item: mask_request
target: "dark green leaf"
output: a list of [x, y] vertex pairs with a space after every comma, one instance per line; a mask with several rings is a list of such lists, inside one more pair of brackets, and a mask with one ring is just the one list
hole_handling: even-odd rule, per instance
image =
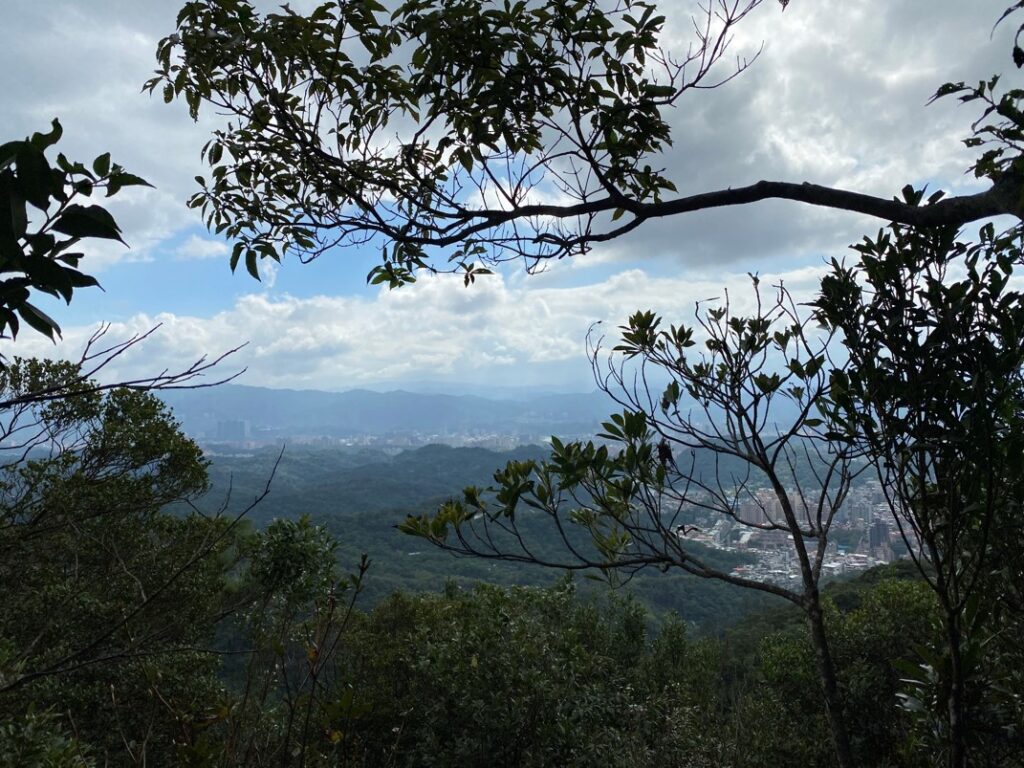
[[[25, 236], [28, 224], [26, 201], [22, 195], [15, 189], [11, 189], [6, 197], [7, 206], [10, 215], [9, 222], [10, 230], [6, 234], [14, 238], [21, 238]], [[0, 224], [0, 230], [5, 229], [4, 222]], [[0, 196], [0, 200], [4, 200], [4, 196]]]
[[49, 206], [51, 194], [51, 184], [50, 167], [42, 151], [27, 143], [22, 143], [16, 155], [17, 179], [25, 199], [38, 209], [45, 211]]
[[58, 293], [66, 302], [70, 302], [73, 290], [73, 284], [68, 273], [72, 271], [46, 256], [40, 257], [36, 256], [27, 260], [25, 271], [26, 275], [32, 280], [35, 287], [48, 293]]
[[121, 171], [111, 174], [107, 184], [107, 197], [114, 195], [124, 187], [133, 186], [142, 186], [153, 187], [148, 182], [140, 177], [130, 173]]
[[39, 332], [45, 335], [52, 340], [54, 339], [54, 334], [60, 335], [60, 327], [53, 319], [33, 305], [26, 302], [15, 308], [22, 319], [30, 326]]
[[111, 215], [104, 209], [98, 206], [92, 206], [68, 205], [52, 228], [55, 231], [75, 237], [91, 237], [117, 240], [123, 242], [118, 226]]
[[63, 131], [58, 119], [54, 118], [51, 123], [51, 129], [47, 134], [37, 132], [32, 134], [30, 142], [37, 150], [42, 151], [55, 144], [59, 141], [62, 135]]
[[256, 251], [252, 250], [246, 250], [246, 268], [249, 274], [256, 280], [260, 280], [257, 263], [257, 259], [258, 255]]
[[92, 165], [94, 173], [99, 177], [105, 177], [110, 172], [111, 164], [111, 157], [109, 152], [102, 154], [95, 159]]

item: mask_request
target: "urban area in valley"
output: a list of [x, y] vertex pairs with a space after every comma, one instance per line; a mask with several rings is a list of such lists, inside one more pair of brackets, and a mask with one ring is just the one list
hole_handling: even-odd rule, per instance
[[[392, 455], [433, 444], [507, 451], [523, 445], [545, 445], [553, 433], [568, 439], [591, 439], [608, 412], [608, 399], [594, 394], [515, 400], [489, 400], [472, 397], [403, 393], [290, 393], [237, 386], [230, 401], [236, 410], [225, 413], [225, 407], [202, 399], [204, 393], [191, 393], [175, 402], [175, 412], [210, 455], [286, 444], [340, 450], [373, 450]], [[746, 563], [736, 566], [734, 573], [752, 580], [782, 585], [799, 580], [799, 565], [788, 530], [773, 525], [784, 519], [778, 498], [766, 488], [741, 496], [735, 518], [717, 514], [702, 515], [692, 508], [678, 534], [690, 541], [723, 551], [746, 554]], [[853, 486], [834, 515], [822, 568], [825, 578], [847, 576], [906, 556], [906, 548], [877, 479], [863, 475]], [[289, 421], [271, 421], [255, 401], [248, 409], [237, 406], [271, 391], [283, 411], [293, 413]], [[362, 421], [352, 420], [353, 398], [358, 396]], [[381, 408], [375, 417], [366, 417], [376, 404], [390, 401], [392, 409]], [[309, 416], [315, 398], [321, 398], [314, 417]], [[818, 499], [808, 498], [805, 505], [814, 510]], [[786, 491], [793, 501], [800, 497], [792, 487]]]

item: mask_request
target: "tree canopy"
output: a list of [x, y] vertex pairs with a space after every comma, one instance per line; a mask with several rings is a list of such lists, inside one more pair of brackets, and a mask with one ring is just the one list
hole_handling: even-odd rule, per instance
[[187, 3], [178, 16], [177, 31], [162, 40], [157, 50], [158, 69], [146, 88], [162, 90], [165, 101], [183, 97], [194, 117], [206, 105], [230, 118], [203, 149], [212, 172], [189, 204], [202, 210], [210, 228], [235, 240], [231, 261], [258, 277], [258, 261], [291, 250], [308, 260], [336, 247], [372, 245], [381, 249], [382, 263], [370, 273], [370, 280], [395, 286], [414, 280], [418, 270], [455, 269], [469, 282], [487, 264], [520, 257], [530, 265], [579, 253], [630, 232], [651, 219], [778, 197], [914, 225], [962, 224], [1002, 213], [1020, 217], [1022, 117], [1017, 90], [1002, 91], [997, 77], [973, 87], [953, 82], [936, 92], [984, 104], [969, 146], [991, 143], [974, 170], [992, 185], [977, 195], [930, 200], [923, 206], [813, 184], [765, 180], [749, 185], [679, 197], [658, 156], [674, 140], [667, 111], [743, 73], [759, 51], [732, 51], [733, 32], [764, 0], [713, 0], [693, 20], [693, 40], [685, 52], [663, 48], [660, 37], [666, 18], [644, 0], [512, 2], [408, 0], [391, 13], [378, 2], [324, 2], [305, 15], [288, 8], [262, 16], [247, 0], [199, 0]]

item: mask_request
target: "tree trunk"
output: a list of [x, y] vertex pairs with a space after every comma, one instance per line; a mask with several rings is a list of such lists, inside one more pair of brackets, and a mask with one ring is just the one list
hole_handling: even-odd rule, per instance
[[955, 612], [949, 612], [945, 618], [948, 648], [950, 655], [950, 692], [948, 704], [949, 742], [949, 755], [948, 764], [949, 768], [966, 768], [967, 764], [965, 729], [965, 684], [961, 648], [962, 639], [959, 617]]
[[811, 632], [811, 637], [816, 657], [829, 726], [831, 731], [838, 767], [843, 768], [853, 768], [854, 764], [843, 709], [842, 699], [839, 693], [836, 671], [825, 631], [824, 619], [816, 589], [809, 597], [806, 613]]

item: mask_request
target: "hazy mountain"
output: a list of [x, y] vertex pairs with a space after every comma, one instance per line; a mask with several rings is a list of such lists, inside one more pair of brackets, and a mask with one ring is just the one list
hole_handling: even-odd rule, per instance
[[559, 433], [570, 434], [594, 431], [615, 407], [607, 396], [598, 392], [583, 394], [540, 394], [528, 399], [492, 399], [469, 395], [423, 394], [404, 391], [380, 392], [353, 390], [338, 393], [310, 390], [271, 389], [230, 384], [207, 389], [172, 391], [161, 394], [188, 433], [202, 437], [216, 437], [218, 424], [230, 421], [246, 421], [253, 433], [270, 431], [282, 435], [384, 435], [400, 433], [452, 433], [476, 431], [493, 431], [509, 434]]

